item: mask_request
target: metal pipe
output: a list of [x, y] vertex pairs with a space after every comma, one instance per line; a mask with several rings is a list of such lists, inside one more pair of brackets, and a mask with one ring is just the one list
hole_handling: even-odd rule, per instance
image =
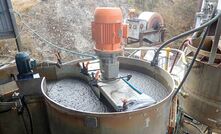
[[201, 9], [203, 3], [203, 0], [198, 0], [198, 10], [200, 13]]
[[131, 53], [128, 57], [132, 57], [133, 55], [139, 51], [140, 50], [135, 50], [135, 51]]
[[199, 52], [201, 49], [204, 43], [206, 37], [210, 27], [209, 25], [206, 29], [206, 30], [200, 42], [200, 44], [192, 60], [186, 73], [184, 76], [184, 77], [180, 83], [174, 95], [173, 94], [173, 98], [176, 97], [177, 93], [178, 94], [187, 78], [194, 64]]
[[[178, 51], [175, 56], [175, 58], [170, 69], [170, 72], [171, 74], [176, 63], [178, 56]], [[185, 39], [181, 45], [178, 50], [182, 50], [184, 46], [186, 43], [187, 42], [189, 42], [189, 39], [186, 39], [186, 41]]]
[[161, 50], [162, 49], [171, 43], [175, 41], [188, 35], [203, 29], [204, 28], [210, 25], [216, 21], [221, 15], [221, 12], [219, 11], [218, 10], [218, 14], [213, 18], [209, 21], [200, 26], [196, 28], [183, 33], [174, 37], [167, 41], [162, 44], [155, 54], [151, 63], [152, 67], [153, 66], [157, 65], [158, 62], [157, 59]]
[[165, 49], [166, 53], [166, 57], [165, 70], [168, 71], [169, 66], [169, 62], [171, 49], [172, 48], [168, 47]]
[[221, 32], [221, 16], [218, 20], [218, 21], [217, 25], [214, 39], [214, 44], [213, 42], [212, 48], [210, 54], [208, 63], [211, 64], [213, 64], [215, 60], [217, 52], [217, 50], [219, 43]]
[[[172, 52], [173, 51], [180, 53], [181, 55], [182, 62], [186, 65], [187, 65], [186, 56], [185, 58], [185, 53], [182, 51], [178, 49], [172, 48], [170, 48]], [[144, 47], [146, 48], [142, 47], [144, 48], [124, 48], [124, 50], [156, 50], [159, 48], [153, 47]], [[163, 51], [166, 51], [166, 48], [162, 48]]]

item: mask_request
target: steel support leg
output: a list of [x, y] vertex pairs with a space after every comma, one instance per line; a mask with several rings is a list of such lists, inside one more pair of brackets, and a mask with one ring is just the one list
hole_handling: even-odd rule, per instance
[[212, 64], [213, 64], [215, 60], [217, 52], [217, 50], [219, 43], [221, 32], [221, 17], [220, 17], [217, 24], [215, 35], [214, 39], [214, 43], [213, 43], [209, 58], [209, 62], [207, 63]]

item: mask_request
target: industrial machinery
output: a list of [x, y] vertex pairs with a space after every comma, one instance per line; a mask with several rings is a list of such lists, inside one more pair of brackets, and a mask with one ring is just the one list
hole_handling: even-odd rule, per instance
[[[202, 7], [199, 14], [197, 14], [196, 27], [195, 29], [189, 31], [174, 37], [161, 45], [160, 49], [175, 40], [179, 38], [187, 35], [191, 33], [194, 33], [192, 37], [185, 41], [181, 47], [182, 48], [186, 48], [186, 57], [188, 60], [188, 68], [186, 69], [186, 73], [181, 81], [176, 93], [177, 93], [181, 90], [179, 98], [179, 102], [177, 119], [177, 124], [176, 128], [175, 133], [179, 133], [183, 126], [190, 124], [197, 129], [194, 133], [206, 133], [211, 134], [214, 132], [221, 133], [220, 124], [221, 115], [220, 114], [220, 101], [220, 85], [218, 84], [220, 80], [220, 66], [219, 68], [220, 60], [220, 50], [218, 49], [220, 37], [221, 33], [220, 32], [221, 23], [220, 18], [220, 7], [221, 1], [215, 1], [204, 0], [202, 3]], [[154, 60], [157, 56], [155, 56], [152, 62], [152, 66], [153, 65], [158, 62]], [[202, 124], [207, 127], [197, 127]], [[202, 30], [204, 26], [208, 26], [206, 29]], [[186, 132], [190, 131], [187, 128]], [[208, 35], [212, 36], [214, 37], [208, 37]], [[159, 49], [157, 55], [158, 55]]]
[[[100, 60], [101, 82], [97, 84], [100, 88], [100, 92], [110, 103], [116, 111], [129, 110], [135, 110], [132, 107], [138, 108], [147, 106], [156, 103], [156, 101], [150, 97], [142, 93], [128, 82], [129, 78], [126, 80], [122, 77], [118, 77], [119, 71], [119, 65], [118, 56], [122, 50], [121, 42], [123, 37], [127, 37], [127, 25], [122, 25], [122, 13], [120, 8], [97, 8], [95, 11], [95, 16], [94, 21], [92, 24], [92, 35], [96, 43], [95, 48], [96, 53]], [[113, 97], [116, 93], [119, 97]], [[107, 86], [101, 86], [105, 84]], [[115, 94], [111, 93], [115, 91]], [[132, 76], [127, 76], [130, 77]]]
[[92, 24], [92, 37], [95, 41], [96, 43], [95, 50], [100, 60], [100, 66], [103, 80], [104, 79], [114, 79], [118, 77], [119, 67], [119, 63], [117, 59], [117, 57], [122, 51], [121, 40], [122, 42], [122, 37], [127, 37], [127, 25], [123, 25], [122, 22], [123, 21], [122, 14], [120, 8], [97, 8], [95, 12], [95, 16], [94, 21]]
[[159, 44], [164, 41], [164, 35], [165, 31], [163, 18], [162, 17], [159, 13], [155, 12], [143, 12], [137, 17], [130, 17], [126, 19], [126, 24], [127, 22], [129, 26], [128, 37], [128, 42], [132, 42], [133, 43], [137, 41], [140, 42], [140, 46], [142, 46], [144, 41], [153, 46], [155, 44]]
[[[134, 58], [122, 56], [122, 52], [129, 49], [122, 46], [123, 38], [134, 36], [137, 41], [142, 33], [149, 33], [142, 36], [152, 44], [153, 42], [160, 41], [162, 36], [154, 32], [162, 30], [163, 21], [161, 16], [156, 13], [143, 12], [137, 19], [128, 20], [129, 26], [123, 23], [123, 16], [120, 8], [104, 7], [100, 7], [95, 10], [94, 19], [92, 23], [92, 37], [95, 41], [95, 45], [94, 49], [97, 55], [90, 59], [81, 59], [66, 63], [61, 62], [55, 63], [38, 63], [32, 62], [28, 54], [23, 52], [18, 53], [15, 58], [16, 62], [16, 66], [11, 66], [0, 70], [0, 134], [77, 134], [170, 134], [189, 133], [189, 130], [182, 131], [186, 124], [190, 124], [196, 128], [200, 133], [221, 133], [221, 104], [220, 74], [221, 52], [218, 48], [219, 40], [221, 32], [221, 2], [204, 0], [200, 15], [198, 14], [196, 28], [176, 36], [165, 42], [158, 48], [130, 48], [139, 50], [150, 49], [154, 51], [153, 59], [150, 63], [145, 61]], [[180, 53], [183, 60], [187, 59], [185, 74], [180, 81], [176, 81], [177, 87], [175, 91], [175, 85], [172, 68], [170, 72], [157, 66], [160, 61], [159, 57], [161, 50], [166, 50], [166, 55], [170, 55], [170, 51], [175, 50]], [[194, 34], [180, 46], [186, 49], [183, 51], [175, 49], [164, 49], [167, 45], [176, 40], [185, 37], [190, 34]], [[214, 33], [211, 31], [215, 31], [215, 35], [211, 37], [207, 35]], [[176, 53], [174, 63], [179, 55]], [[140, 28], [133, 31], [133, 27]], [[41, 77], [34, 77], [38, 73]], [[196, 127], [202, 124], [203, 128]], [[190, 133], [197, 134], [196, 130]], [[152, 28], [152, 32], [147, 31]], [[174, 75], [179, 75], [182, 73], [177, 73]], [[212, 29], [215, 24], [215, 30]]]
[[[220, 124], [221, 115], [220, 114], [221, 105], [220, 96], [220, 72], [220, 40], [221, 30], [220, 11], [221, 1], [209, 0], [202, 1], [202, 6], [199, 13], [197, 13], [196, 24], [196, 28], [176, 36], [169, 40], [163, 43], [156, 51], [154, 58], [151, 62], [154, 67], [159, 63], [159, 57], [160, 51], [170, 43], [188, 35], [193, 33], [193, 35], [184, 41], [180, 48], [185, 52], [188, 63], [184, 65], [187, 67], [186, 72], [182, 77], [177, 88], [176, 94], [180, 93], [178, 102], [176, 96], [173, 97], [174, 103], [171, 109], [171, 118], [172, 122], [169, 124], [173, 124], [174, 128], [173, 129], [169, 129], [169, 133], [177, 133], [175, 134], [184, 133], [206, 133], [210, 134], [215, 133], [221, 133]], [[177, 73], [173, 74], [173, 69], [169, 71], [174, 75], [180, 77], [181, 73]], [[196, 129], [192, 131], [188, 128], [184, 128], [189, 125]], [[149, 48], [138, 48], [137, 50], [149, 50]], [[172, 120], [174, 117], [174, 112], [176, 119], [174, 120]], [[175, 120], [176, 120], [176, 127], [174, 124]], [[134, 49], [130, 48], [132, 50], [136, 50]], [[176, 56], [174, 62], [177, 58]]]
[[[220, 96], [221, 96], [220, 91], [220, 73], [220, 51], [218, 47], [219, 46], [220, 30], [220, 19], [212, 25], [208, 33], [209, 37], [207, 37], [201, 50], [200, 50], [192, 69], [185, 83], [184, 84], [182, 92], [187, 95], [180, 96], [180, 102], [181, 100], [180, 106], [184, 113], [192, 118], [192, 119], [196, 120], [205, 125], [208, 126], [208, 133], [216, 132], [221, 134], [221, 129], [220, 124], [221, 118], [220, 107], [221, 103]], [[203, 1], [201, 12], [205, 12], [203, 16], [199, 17], [198, 15], [196, 25], [198, 25], [198, 22], [205, 23], [205, 17], [211, 16], [214, 9], [218, 3], [214, 1]], [[197, 47], [199, 47], [199, 40], [192, 37], [192, 43], [187, 43], [187, 49], [190, 53], [186, 56], [191, 58], [192, 54], [196, 54]]]
[[208, 20], [211, 16], [214, 8], [216, 7], [217, 1], [218, 0], [199, 0], [201, 1], [200, 4], [199, 12], [197, 12], [196, 16], [196, 20], [195, 27], [199, 27], [199, 26], [207, 21], [208, 21]]
[[[65, 103], [61, 103], [62, 99], [59, 101], [55, 100], [50, 94], [51, 88], [47, 88], [45, 79], [43, 79], [41, 87], [46, 101], [49, 120], [50, 128], [52, 134], [68, 133], [82, 133], [89, 134], [93, 133], [100, 134], [120, 134], [124, 133], [131, 134], [140, 134], [153, 133], [157, 134], [166, 133], [167, 129], [167, 125], [169, 113], [169, 106], [171, 102], [171, 97], [174, 92], [173, 88], [174, 84], [173, 80], [167, 72], [159, 68], [152, 68], [149, 63], [134, 59], [119, 57], [120, 66], [120, 70], [125, 69], [131, 70], [145, 74], [158, 81], [168, 88], [166, 90], [166, 95], [159, 99], [157, 103], [153, 105], [135, 110], [129, 111], [114, 112], [111, 110], [97, 112], [92, 109], [89, 111], [82, 110], [88, 105], [92, 105], [94, 109], [100, 103], [95, 103], [94, 100], [90, 100], [90, 104], [81, 105], [82, 108], [74, 109]], [[80, 73], [81, 68], [76, 65], [75, 66], [71, 65], [67, 66], [63, 66], [62, 69], [56, 68], [52, 66], [46, 69], [45, 67], [37, 69], [41, 70], [42, 76], [49, 76], [46, 79], [58, 82], [63, 79], [64, 80], [68, 78], [77, 78], [90, 83], [92, 79], [87, 76]], [[159, 95], [165, 92], [163, 91], [165, 90], [158, 88], [151, 89], [152, 93]], [[141, 79], [139, 77], [133, 76], [130, 81], [131, 82], [137, 79]], [[92, 88], [96, 91], [96, 86]], [[85, 99], [81, 100], [83, 104]], [[51, 83], [47, 81], [49, 85]], [[53, 87], [53, 82], [51, 86]], [[75, 86], [73, 84], [72, 88]]]
[[39, 74], [34, 74], [32, 70], [36, 65], [36, 61], [34, 60], [31, 61], [31, 60], [28, 54], [24, 52], [21, 52], [17, 53], [15, 57], [17, 69], [19, 73], [17, 76], [18, 81], [19, 80], [24, 79], [31, 79], [35, 77], [35, 78], [40, 76], [37, 75]]
[[[120, 134], [124, 133], [129, 134], [141, 134], [152, 133], [159, 134], [167, 132], [167, 123], [169, 119], [169, 110], [174, 89], [174, 82], [170, 74], [158, 67], [152, 67], [150, 63], [135, 59], [123, 57], [119, 57], [123, 49], [121, 42], [123, 37], [127, 37], [127, 25], [122, 24], [122, 14], [120, 8], [96, 8], [94, 20], [92, 24], [92, 35], [96, 43], [95, 50], [97, 56], [97, 60], [80, 59], [67, 64], [63, 63], [58, 65], [54, 63], [39, 64], [33, 69], [33, 73], [39, 73], [41, 78], [32, 79], [28, 75], [32, 76], [32, 70], [30, 67], [30, 59], [26, 53], [19, 53], [16, 57], [17, 69], [15, 67], [6, 68], [0, 71], [1, 76], [0, 83], [1, 98], [0, 101], [0, 134], [22, 134], [26, 133], [47, 134], [59, 134], [63, 133], [68, 134], [72, 133], [95, 134]], [[21, 80], [13, 79], [17, 74]]]
[[[180, 96], [180, 106], [184, 113], [191, 117], [192, 119], [196, 120], [205, 125], [208, 126], [208, 133], [216, 132], [221, 134], [221, 112], [220, 114], [221, 106], [221, 99], [220, 101], [221, 93], [220, 80], [221, 76], [220, 73], [221, 69], [219, 65], [220, 65], [220, 52], [219, 47], [220, 41], [219, 43], [220, 37], [220, 17], [219, 20], [212, 25], [208, 33], [211, 37], [207, 37], [202, 47], [202, 51], [201, 49], [191, 70], [189, 75], [184, 84], [182, 92], [187, 95]], [[208, 21], [211, 16], [213, 11], [217, 4], [220, 4], [220, 1], [214, 1], [204, 0], [202, 4], [201, 12], [197, 14], [196, 28]], [[195, 39], [195, 36], [194, 36], [191, 43], [187, 43], [187, 50], [192, 53], [188, 53], [187, 58], [192, 57], [192, 55], [196, 53], [197, 47], [199, 47], [199, 39]], [[218, 5], [218, 12], [220, 11]]]

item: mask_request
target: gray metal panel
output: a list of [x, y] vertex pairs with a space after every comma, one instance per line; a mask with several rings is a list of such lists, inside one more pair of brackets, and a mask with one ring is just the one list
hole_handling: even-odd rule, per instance
[[10, 14], [9, 9], [7, 2], [7, 0], [0, 0], [0, 39], [7, 38], [14, 38], [15, 36], [14, 29], [13, 31], [13, 26]]

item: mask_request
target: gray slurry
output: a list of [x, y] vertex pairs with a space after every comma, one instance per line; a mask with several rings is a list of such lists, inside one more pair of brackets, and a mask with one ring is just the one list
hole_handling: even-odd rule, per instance
[[[99, 100], [93, 92], [89, 85], [86, 83], [80, 80], [76, 79], [64, 79], [54, 82], [49, 82], [48, 85], [48, 89], [47, 94], [50, 98], [64, 106], [71, 108], [75, 110], [79, 110], [87, 112], [107, 112], [109, 111], [107, 107], [100, 101]], [[165, 98], [169, 93], [165, 87], [160, 83], [154, 79], [144, 74], [129, 70], [125, 70], [121, 69], [120, 71], [120, 75], [123, 76], [130, 74], [133, 76], [129, 82], [141, 91], [146, 94], [152, 97], [157, 101], [159, 101]]]
[[79, 110], [91, 112], [107, 112], [107, 108], [106, 107], [96, 96], [90, 86], [86, 83], [77, 79], [64, 79], [59, 81], [58, 80], [55, 84], [53, 81], [52, 86], [51, 86], [49, 82], [50, 87], [48, 87], [48, 91], [47, 93], [50, 98], [64, 106], [77, 110]]
[[141, 73], [134, 71], [121, 69], [120, 72], [120, 74], [121, 76], [132, 75], [132, 77], [129, 82], [135, 87], [145, 94], [150, 96], [157, 101], [160, 101], [166, 97], [169, 93], [167, 89], [159, 82], [149, 76], [142, 73]]

